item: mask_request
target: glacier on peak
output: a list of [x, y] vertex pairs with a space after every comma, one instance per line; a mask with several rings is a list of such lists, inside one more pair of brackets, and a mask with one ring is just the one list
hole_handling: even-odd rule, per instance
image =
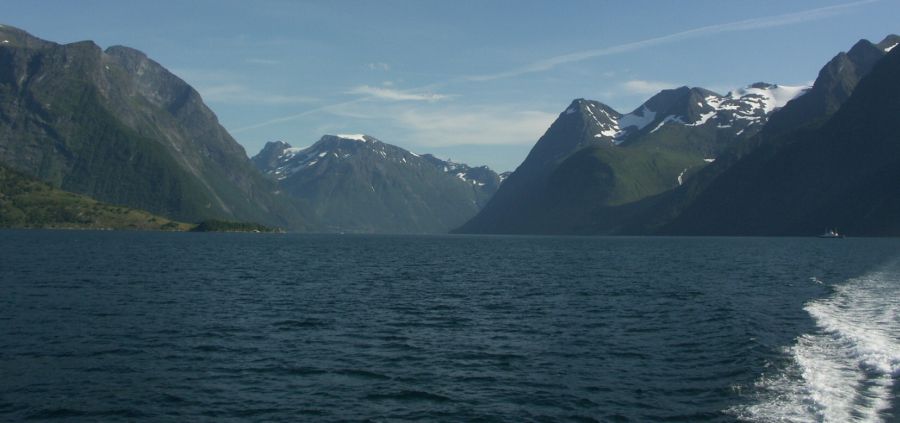
[[754, 96], [758, 98], [763, 102], [762, 107], [765, 113], [769, 113], [784, 106], [791, 100], [803, 94], [812, 87], [808, 86], [797, 86], [758, 84], [749, 85], [750, 86], [729, 92], [726, 97], [732, 99], [743, 99], [752, 102]]
[[336, 134], [335, 136], [338, 138], [363, 142], [367, 142], [366, 135], [364, 134]]
[[654, 121], [656, 117], [656, 112], [651, 110], [645, 104], [640, 109], [631, 113], [622, 116], [618, 121], [619, 127], [624, 129], [626, 128], [633, 127], [640, 131], [642, 129]]

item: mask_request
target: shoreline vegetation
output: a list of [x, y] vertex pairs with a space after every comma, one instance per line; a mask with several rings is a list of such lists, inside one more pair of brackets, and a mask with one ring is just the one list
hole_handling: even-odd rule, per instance
[[189, 223], [177, 221], [137, 209], [100, 202], [90, 197], [61, 190], [11, 169], [0, 165], [0, 228], [9, 229], [109, 230], [167, 231], [176, 232], [239, 232], [268, 233], [285, 232], [280, 228], [274, 228], [250, 222], [236, 222], [212, 219], [202, 221], [198, 223]]

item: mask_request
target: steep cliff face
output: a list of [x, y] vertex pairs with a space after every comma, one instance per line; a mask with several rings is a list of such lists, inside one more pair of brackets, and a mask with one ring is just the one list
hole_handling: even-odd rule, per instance
[[821, 127], [805, 127], [767, 140], [709, 183], [678, 216], [657, 232], [667, 234], [763, 235], [812, 235], [833, 227], [854, 236], [900, 236], [900, 127], [896, 117], [900, 115], [900, 50], [883, 57], [856, 85], [853, 92]]
[[42, 40], [9, 26], [2, 26], [0, 33], [0, 161], [64, 189], [89, 195], [104, 201], [137, 207], [183, 220], [198, 220], [209, 217], [257, 221], [283, 226], [302, 227], [302, 220], [290, 203], [276, 194], [274, 185], [256, 172], [242, 147], [230, 136], [193, 88], [139, 51], [119, 46], [102, 49], [90, 41], [62, 45]]

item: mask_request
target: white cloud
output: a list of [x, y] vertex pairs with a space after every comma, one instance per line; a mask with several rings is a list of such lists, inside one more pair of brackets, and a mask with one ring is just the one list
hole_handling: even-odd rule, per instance
[[385, 123], [399, 131], [408, 142], [425, 147], [442, 147], [464, 145], [532, 145], [546, 130], [558, 115], [522, 106], [510, 105], [497, 106], [491, 105], [471, 106], [424, 104], [414, 107], [399, 104], [389, 105], [356, 102], [328, 108], [322, 111], [344, 118], [374, 120]]
[[366, 66], [369, 70], [378, 71], [390, 71], [391, 68], [389, 64], [381, 62], [374, 62], [372, 63], [367, 63]]
[[448, 96], [439, 94], [429, 93], [412, 93], [412, 92], [382, 87], [374, 87], [366, 85], [360, 85], [346, 92], [349, 94], [353, 94], [366, 96], [372, 99], [399, 101], [427, 101], [432, 102], [442, 100], [448, 98]]
[[622, 87], [626, 92], [634, 94], [655, 94], [662, 90], [676, 87], [679, 85], [661, 81], [633, 80], [629, 80], [622, 84]]
[[285, 105], [310, 103], [318, 101], [318, 99], [301, 95], [292, 95], [284, 93], [273, 93], [260, 90], [246, 84], [239, 82], [243, 79], [241, 74], [232, 71], [217, 69], [173, 69], [173, 73], [183, 79], [198, 90], [205, 102], [244, 105]]
[[420, 110], [408, 110], [397, 115], [394, 119], [399, 126], [410, 131], [410, 139], [420, 145], [432, 147], [441, 147], [461, 145], [533, 145], [546, 130], [557, 116], [557, 114], [531, 110], [516, 110], [503, 107], [480, 107], [482, 108], [449, 109], [428, 111]]
[[231, 130], [229, 131], [233, 134], [245, 132], [251, 130], [292, 121], [321, 112], [338, 109], [344, 106], [362, 102], [366, 98], [356, 98], [358, 99], [350, 100], [345, 102], [321, 106], [310, 109], [290, 115], [275, 118], [254, 124], [248, 125]]
[[837, 15], [848, 9], [875, 2], [880, 0], [863, 0], [855, 2], [818, 8], [797, 12], [705, 26], [647, 39], [604, 48], [570, 53], [536, 61], [524, 66], [499, 73], [469, 76], [463, 79], [471, 81], [487, 81], [518, 76], [525, 74], [546, 71], [561, 65], [611, 55], [628, 52], [671, 42], [728, 32], [744, 31], [776, 27], [822, 19]]

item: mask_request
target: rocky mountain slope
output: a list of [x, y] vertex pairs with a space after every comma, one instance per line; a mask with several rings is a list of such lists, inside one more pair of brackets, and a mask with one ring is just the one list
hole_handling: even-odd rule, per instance
[[0, 31], [0, 162], [63, 189], [88, 195], [103, 201], [140, 208], [180, 220], [197, 221], [208, 218], [261, 222], [294, 228], [304, 227], [303, 220], [288, 199], [275, 195], [275, 185], [257, 173], [247, 158], [244, 150], [219, 124], [216, 117], [193, 88], [139, 51], [120, 46], [103, 49], [89, 41], [61, 45], [39, 39], [13, 27], [1, 26]]
[[428, 233], [444, 233], [475, 215], [500, 186], [500, 176], [486, 167], [474, 167], [442, 160], [430, 155], [418, 155], [367, 135], [326, 135], [310, 147], [295, 148], [284, 142], [270, 142], [252, 160], [259, 170], [277, 181], [280, 190], [300, 204], [319, 230], [333, 232]]
[[[868, 60], [843, 68], [854, 73], [850, 76], [838, 74], [844, 82], [835, 96], [823, 96], [818, 104], [809, 103], [797, 104], [808, 108], [785, 116], [811, 116], [809, 109], [827, 115], [827, 120], [818, 117], [792, 131], [775, 133], [759, 141], [759, 145], [691, 196], [687, 206], [655, 232], [667, 234], [772, 235], [811, 235], [833, 227], [852, 235], [900, 235], [900, 126], [896, 118], [900, 113], [900, 51], [876, 56], [876, 64], [868, 66]], [[826, 65], [815, 85], [828, 88], [835, 79]], [[868, 51], [875, 45], [883, 52], [897, 43], [861, 44], [853, 48], [861, 46]], [[844, 90], [851, 88], [853, 92], [844, 99]], [[839, 108], [831, 114], [827, 111], [835, 106]], [[844, 55], [835, 59], [845, 61]]]
[[[759, 83], [723, 96], [697, 87], [662, 91], [626, 116], [600, 103], [578, 99], [563, 112], [482, 212], [460, 228], [459, 232], [484, 233], [570, 233], [574, 234], [647, 233], [709, 234], [730, 233], [724, 225], [701, 228], [704, 223], [717, 217], [723, 222], [732, 222], [727, 216], [740, 216], [733, 209], [713, 205], [742, 203], [744, 186], [719, 189], [717, 196], [702, 194], [739, 163], [758, 169], [772, 164], [763, 159], [753, 166], [743, 160], [751, 154], [769, 154], [810, 135], [800, 135], [798, 131], [815, 131], [827, 122], [852, 94], [859, 81], [900, 41], [900, 37], [892, 35], [876, 45], [863, 39], [847, 52], [838, 54], [822, 69], [813, 87], [790, 87]], [[788, 226], [779, 226], [766, 234], [786, 232]], [[746, 184], [755, 179], [748, 174], [742, 175]], [[804, 165], [798, 162], [794, 167], [801, 173]], [[762, 207], [778, 208], [761, 200]], [[778, 168], [769, 174], [781, 174]]]
[[805, 92], [806, 87], [788, 87], [758, 83], [741, 90], [722, 95], [700, 88], [683, 87], [658, 93], [632, 112], [624, 115], [599, 102], [578, 99], [565, 109], [483, 211], [460, 228], [459, 232], [488, 233], [577, 233], [583, 231], [614, 231], [634, 212], [626, 205], [675, 188], [734, 144], [755, 134], [762, 128], [773, 111]]

